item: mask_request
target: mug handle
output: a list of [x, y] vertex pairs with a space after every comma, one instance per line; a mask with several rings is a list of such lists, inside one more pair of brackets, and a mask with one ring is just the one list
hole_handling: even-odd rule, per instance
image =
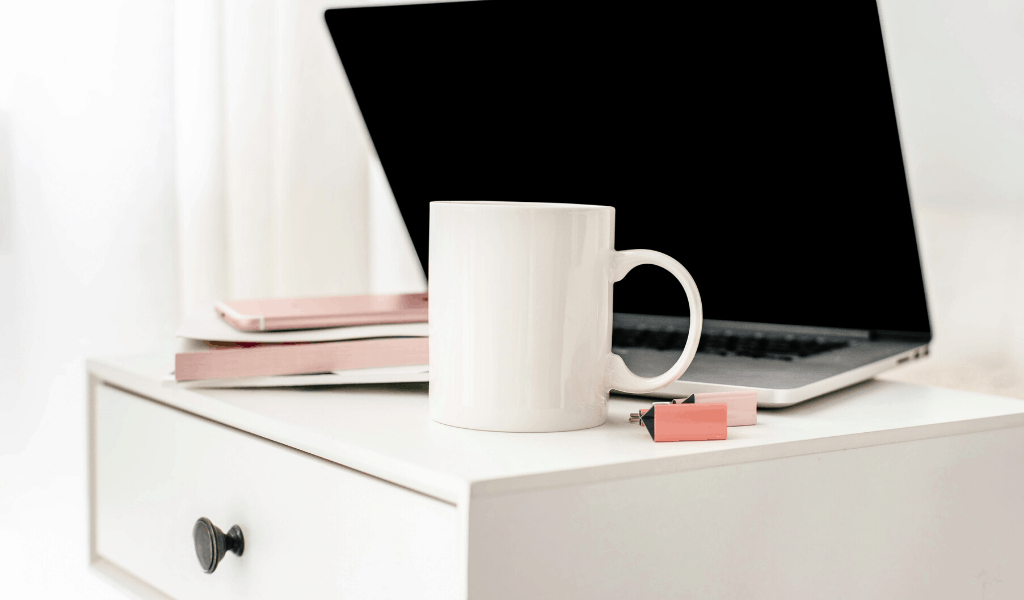
[[661, 375], [653, 377], [640, 377], [631, 372], [619, 355], [610, 352], [606, 378], [606, 387], [628, 393], [644, 393], [656, 391], [679, 379], [691, 363], [696, 353], [702, 329], [703, 314], [700, 296], [692, 276], [679, 262], [665, 254], [651, 250], [614, 251], [611, 262], [611, 283], [619, 282], [635, 267], [644, 264], [650, 264], [664, 268], [676, 277], [685, 291], [689, 306], [690, 319], [688, 339], [680, 357], [670, 369]]

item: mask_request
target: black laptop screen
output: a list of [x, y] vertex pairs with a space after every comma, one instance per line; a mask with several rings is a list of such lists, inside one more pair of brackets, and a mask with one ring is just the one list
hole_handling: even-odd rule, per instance
[[[327, 23], [370, 135], [424, 268], [427, 263], [428, 203], [433, 200], [557, 201], [615, 206], [617, 249], [652, 248], [676, 257], [694, 276], [702, 295], [706, 318], [715, 319], [927, 333], [929, 324], [913, 222], [878, 13], [874, 0], [834, 3], [806, 2], [732, 4], [612, 3], [485, 1], [334, 9], [326, 12]], [[685, 296], [671, 276], [652, 267], [641, 267], [615, 286], [614, 307], [619, 313], [687, 315]]]

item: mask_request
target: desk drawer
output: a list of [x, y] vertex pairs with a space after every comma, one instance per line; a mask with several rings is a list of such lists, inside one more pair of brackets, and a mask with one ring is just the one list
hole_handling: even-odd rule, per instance
[[[456, 511], [453, 506], [261, 438], [246, 434], [101, 384], [96, 390], [95, 425], [95, 548], [97, 555], [177, 600], [284, 598], [447, 598], [453, 595], [456, 572]], [[193, 526], [199, 517], [207, 517], [224, 532], [238, 524], [244, 535], [244, 555], [226, 554], [214, 573], [205, 575], [196, 557], [192, 537]]]

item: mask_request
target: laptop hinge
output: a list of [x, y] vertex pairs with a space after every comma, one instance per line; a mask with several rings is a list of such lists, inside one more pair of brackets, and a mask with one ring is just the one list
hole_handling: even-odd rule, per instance
[[926, 332], [911, 332], [880, 330], [871, 330], [869, 338], [872, 340], [884, 340], [905, 341], [927, 343], [931, 340], [933, 334]]

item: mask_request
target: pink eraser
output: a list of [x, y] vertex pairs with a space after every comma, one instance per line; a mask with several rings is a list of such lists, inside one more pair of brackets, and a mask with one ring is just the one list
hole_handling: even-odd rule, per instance
[[653, 437], [655, 442], [688, 441], [727, 439], [727, 406], [723, 404], [660, 404], [654, 406], [654, 424]]
[[[727, 426], [738, 426], [755, 425], [757, 421], [757, 391], [738, 391], [736, 392], [700, 393], [692, 395], [693, 403], [700, 405], [720, 403], [725, 404], [728, 408]], [[675, 401], [678, 402], [686, 402], [690, 398]]]

